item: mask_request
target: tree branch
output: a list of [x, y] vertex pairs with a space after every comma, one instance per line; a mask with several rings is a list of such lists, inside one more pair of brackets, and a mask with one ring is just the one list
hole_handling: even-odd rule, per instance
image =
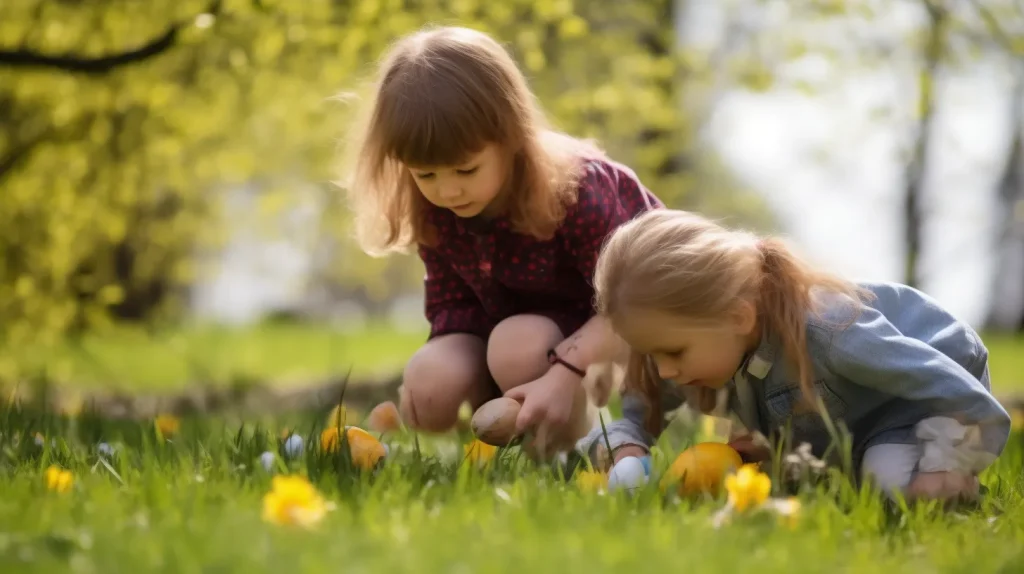
[[[190, 22], [182, 20], [173, 24], [162, 34], [138, 48], [117, 54], [90, 58], [80, 57], [73, 54], [49, 55], [27, 49], [7, 50], [0, 50], [0, 66], [15, 68], [51, 68], [67, 72], [95, 75], [103, 75], [123, 66], [143, 61], [159, 55], [172, 47], [176, 42], [179, 31]], [[212, 14], [219, 14], [221, 7], [221, 0], [212, 0], [206, 12]]]

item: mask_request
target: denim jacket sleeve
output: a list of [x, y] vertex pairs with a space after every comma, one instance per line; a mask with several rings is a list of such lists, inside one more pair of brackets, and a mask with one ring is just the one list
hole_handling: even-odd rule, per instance
[[[904, 334], [878, 309], [865, 305], [853, 323], [848, 326], [829, 330], [825, 365], [828, 370], [849, 382], [912, 401], [923, 401], [933, 416], [953, 419], [965, 426], [975, 426], [980, 430], [981, 448], [997, 457], [1002, 451], [1008, 438], [1010, 427], [1010, 416], [986, 387], [963, 366], [929, 344]], [[969, 353], [976, 356], [975, 361], [987, 361], [987, 351], [973, 334], [969, 338], [977, 348]]]
[[[591, 430], [588, 434], [577, 442], [576, 450], [589, 457], [592, 461], [596, 461], [596, 450], [599, 445], [605, 445], [605, 429], [607, 433], [607, 441], [613, 451], [622, 446], [633, 445], [648, 449], [659, 439], [645, 429], [644, 424], [648, 411], [648, 407], [643, 397], [628, 391], [622, 394], [622, 418], [606, 423], [604, 429], [599, 425]], [[675, 392], [669, 383], [663, 381], [661, 385], [661, 403], [666, 423], [670, 418], [670, 414], [683, 404], [683, 398]]]

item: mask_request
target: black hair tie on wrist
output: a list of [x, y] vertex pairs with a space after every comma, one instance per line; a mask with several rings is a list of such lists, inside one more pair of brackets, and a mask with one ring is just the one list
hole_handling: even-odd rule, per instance
[[582, 378], [586, 375], [585, 371], [559, 357], [555, 349], [550, 349], [547, 354], [547, 357], [550, 364], [559, 364]]

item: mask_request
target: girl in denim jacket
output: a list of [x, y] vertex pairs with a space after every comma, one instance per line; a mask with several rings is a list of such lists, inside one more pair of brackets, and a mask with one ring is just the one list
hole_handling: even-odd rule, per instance
[[[709, 412], [717, 395], [728, 397], [726, 406], [749, 431], [776, 437], [782, 428], [791, 434], [792, 444], [809, 443], [815, 456], [822, 457], [832, 440], [825, 417], [844, 424], [852, 439], [854, 460], [862, 477], [871, 477], [885, 492], [901, 491], [905, 497], [950, 498], [978, 494], [978, 474], [1000, 454], [1008, 438], [1011, 418], [990, 392], [987, 350], [976, 333], [920, 291], [894, 283], [851, 283], [814, 269], [796, 256], [779, 240], [726, 229], [693, 213], [655, 209], [616, 230], [599, 257], [595, 277], [598, 310], [632, 349], [623, 392], [623, 418], [607, 426], [613, 461], [629, 456], [645, 456], [667, 422], [667, 414], [689, 400], [697, 410]], [[606, 443], [601, 429], [596, 429], [578, 443], [577, 448], [598, 459]], [[742, 453], [747, 442], [734, 443]]]

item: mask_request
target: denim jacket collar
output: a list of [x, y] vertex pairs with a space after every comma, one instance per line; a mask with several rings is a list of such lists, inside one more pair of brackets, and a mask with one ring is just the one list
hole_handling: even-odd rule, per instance
[[761, 341], [758, 347], [747, 358], [741, 366], [739, 370], [740, 372], [744, 371], [748, 374], [760, 380], [764, 380], [770, 371], [776, 359], [778, 348], [776, 338], [765, 329], [762, 334]]

